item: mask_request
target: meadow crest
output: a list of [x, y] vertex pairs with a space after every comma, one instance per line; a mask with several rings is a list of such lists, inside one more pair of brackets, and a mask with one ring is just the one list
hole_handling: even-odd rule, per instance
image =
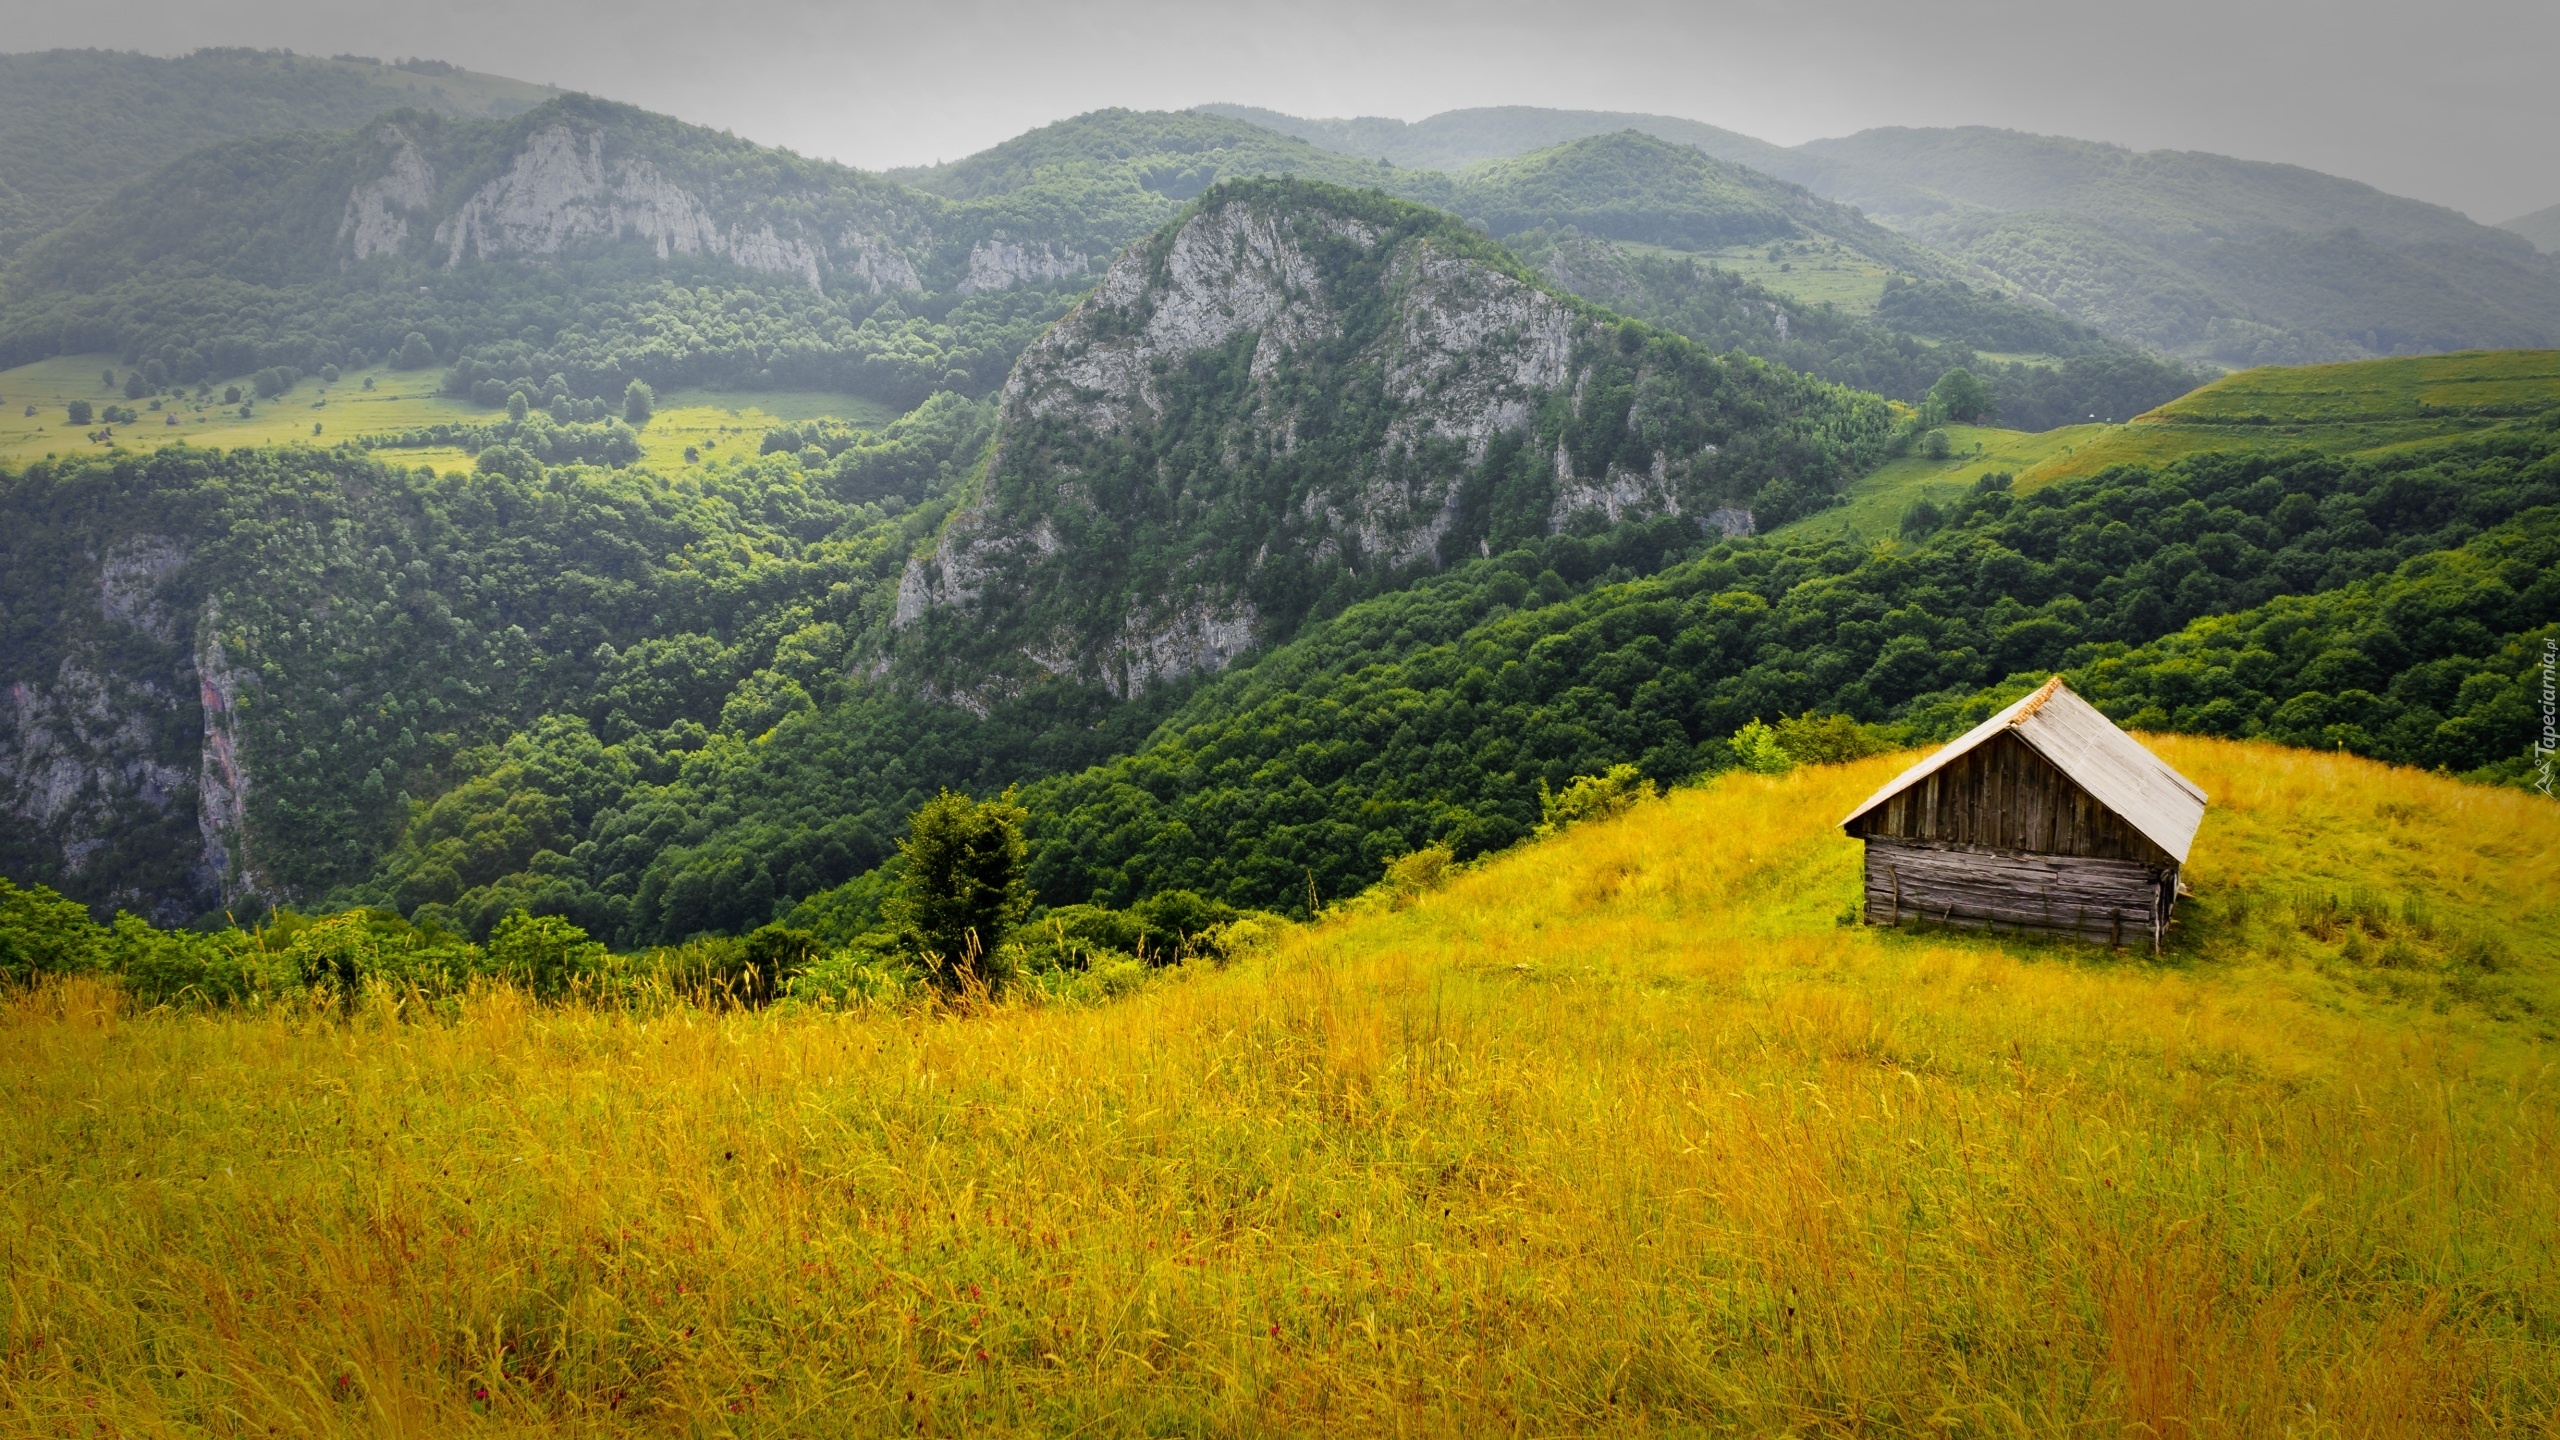
[[2168, 961], [1989, 937], [1847, 927], [1857, 850], [1828, 826], [1908, 756], [1766, 778], [1736, 774], [1488, 860], [1411, 903], [1373, 899], [1221, 970], [1186, 966], [1118, 1003], [836, 1013], [603, 1013], [481, 991], [450, 1020], [285, 1011], [213, 1018], [131, 1014], [111, 989], [73, 981], [15, 999], [0, 1020], [0, 1245], [9, 1297], [0, 1415], [25, 1433], [414, 1433], [452, 1428], [783, 1433], [1428, 1431], [2300, 1435], [2543, 1433], [2560, 1401], [2550, 981], [2560, 813], [2533, 797], [2267, 745], [2152, 740], [2215, 797], [2191, 873], [2199, 895]]

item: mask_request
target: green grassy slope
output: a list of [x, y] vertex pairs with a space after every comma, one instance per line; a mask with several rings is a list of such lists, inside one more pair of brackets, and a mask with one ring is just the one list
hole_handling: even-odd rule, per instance
[[1897, 457], [1847, 487], [1842, 504], [1784, 526], [1779, 534], [1834, 535], [1872, 541], [1897, 535], [1902, 519], [1914, 504], [1925, 499], [1942, 510], [1972, 492], [1984, 474], [2018, 474], [2068, 458], [2078, 447], [2108, 432], [2101, 424], [2068, 425], [2035, 432], [1989, 426], [1952, 424], [1942, 427], [1950, 442], [1950, 455], [1940, 460], [1916, 452]]
[[18, 1430], [186, 1431], [214, 1413], [249, 1431], [656, 1435], [679, 1429], [887, 1434], [1915, 1434], [1968, 1426], [2027, 1434], [2254, 1434], [2276, 1415], [2318, 1434], [2445, 1437], [2532, 1432], [2560, 1383], [2553, 1056], [2560, 811], [2535, 797], [2274, 745], [2155, 736], [2157, 752], [2212, 794], [2169, 961], [1975, 934], [1891, 932], [1836, 923], [1855, 893], [1858, 849], [1829, 824], [1908, 757], [1720, 780], [1503, 856], [1430, 892], [1294, 930], [1232, 966], [1188, 965], [1114, 1003], [877, 1004], [832, 1011], [545, 1005], [503, 988], [402, 1011], [386, 996], [324, 1023], [296, 1004], [233, 1014], [142, 1013], [110, 982], [82, 979], [0, 999], [0, 1270], [24, 1340], [0, 1372], [0, 1409]]
[[2157, 466], [2193, 454], [2309, 450], [2341, 455], [2388, 451], [2495, 427], [2503, 418], [2560, 410], [2560, 351], [2512, 350], [2448, 354], [2303, 367], [2265, 367], [2232, 374], [2142, 416], [2076, 442], [2069, 454], [2050, 456], [2018, 476], [2024, 489], [2125, 464]]
[[349, 128], [391, 109], [407, 107], [459, 116], [506, 116], [530, 109], [555, 93], [544, 87], [433, 63], [404, 68], [359, 60], [325, 59], [279, 51], [209, 49], [176, 58], [97, 50], [0, 54], [0, 258], [82, 213], [130, 180], [215, 140], [299, 130]]

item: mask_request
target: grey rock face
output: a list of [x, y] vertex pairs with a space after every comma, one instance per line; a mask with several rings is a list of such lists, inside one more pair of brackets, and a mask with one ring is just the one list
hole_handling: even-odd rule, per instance
[[[1134, 246], [1113, 260], [1095, 293], [1029, 348], [1007, 381], [988, 471], [927, 554], [909, 562], [900, 587], [894, 626], [954, 625], [1009, 638], [1009, 652], [979, 675], [938, 677], [929, 688], [975, 708], [1038, 675], [1074, 676], [1129, 696], [1185, 675], [1216, 672], [1271, 636], [1251, 581], [1270, 563], [1334, 565], [1367, 575], [1433, 563], [1497, 437], [1528, 432], [1545, 406], [1576, 388], [1578, 354], [1597, 326], [1557, 296], [1423, 237], [1389, 234], [1353, 215], [1240, 200], [1199, 211], [1168, 236]], [[1241, 538], [1256, 549], [1243, 569], [1210, 556], [1240, 537], [1203, 531], [1190, 559], [1169, 539], [1172, 573], [1128, 574], [1114, 539], [1142, 522], [1120, 506], [1203, 516], [1237, 507], [1218, 490], [1244, 468], [1287, 461], [1329, 401], [1308, 389], [1315, 372], [1378, 386], [1387, 419], [1347, 471], [1306, 477], [1276, 529]], [[1208, 472], [1157, 482], [1178, 492], [1135, 501], [1120, 487], [1104, 500], [1073, 455], [1138, 445], [1167, 424], [1202, 425], [1199, 414], [1176, 420], [1169, 383], [1198, 358], [1237, 345], [1250, 395], [1217, 435], [1223, 459]], [[1555, 527], [1595, 509], [1610, 519], [1679, 512], [1675, 457], [1657, 456], [1650, 471], [1578, 477], [1559, 446]], [[1110, 591], [1127, 596], [1121, 609], [1098, 611], [1085, 598]], [[1377, 294], [1335, 294], [1346, 272]], [[1068, 612], [1082, 616], [1070, 624], [1027, 619]], [[1339, 263], [1345, 250], [1367, 258], [1352, 268]]]

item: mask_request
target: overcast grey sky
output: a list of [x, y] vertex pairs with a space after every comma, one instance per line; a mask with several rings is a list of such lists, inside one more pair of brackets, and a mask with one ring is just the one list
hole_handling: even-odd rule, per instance
[[96, 46], [173, 53], [209, 43], [429, 57], [621, 99], [766, 141], [872, 168], [957, 157], [1044, 122], [1107, 105], [1168, 109], [1224, 99], [1303, 114], [1423, 116], [1444, 109], [1501, 102], [1684, 115], [1786, 144], [1881, 125], [1979, 124], [2297, 163], [2445, 204], [2492, 223], [2560, 200], [2560, 0], [2439, 0], [2431, 5], [2321, 4], [2295, 0], [1708, 0], [1510, 0], [1486, 4], [1336, 0], [1256, 4], [1113, 0], [974, 0], [902, 5], [781, 0], [193, 0], [11, 0], [0, 47]]

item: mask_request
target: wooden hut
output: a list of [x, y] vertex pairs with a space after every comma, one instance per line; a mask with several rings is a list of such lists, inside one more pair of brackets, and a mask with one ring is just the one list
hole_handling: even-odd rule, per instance
[[2157, 758], [2056, 678], [1889, 782], [1840, 823], [1865, 844], [1865, 920], [1896, 925], [1912, 921], [2050, 933], [2115, 945], [2147, 936], [2156, 952], [2180, 892], [2179, 876], [2208, 801], [2203, 791]]

